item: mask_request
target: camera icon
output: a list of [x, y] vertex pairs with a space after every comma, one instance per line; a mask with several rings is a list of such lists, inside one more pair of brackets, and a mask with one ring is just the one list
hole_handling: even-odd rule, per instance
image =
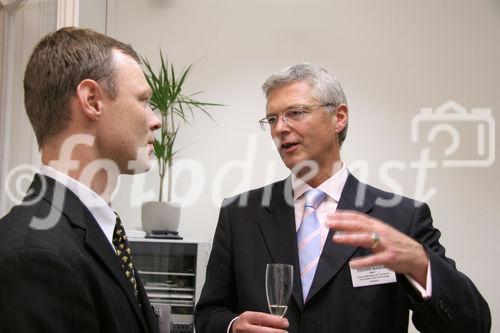
[[[492, 116], [491, 109], [485, 108], [472, 108], [469, 112], [466, 108], [455, 102], [450, 100], [434, 110], [427, 108], [422, 108], [420, 112], [413, 117], [411, 125], [411, 142], [417, 142], [421, 139], [419, 135], [422, 128], [427, 128], [428, 132], [426, 138], [427, 142], [434, 142], [439, 134], [446, 134], [450, 136], [451, 142], [444, 150], [445, 157], [442, 161], [443, 167], [487, 167], [492, 165], [495, 161], [495, 120]], [[459, 149], [461, 145], [461, 135], [466, 135], [466, 141], [462, 141], [469, 145], [475, 144], [466, 151], [466, 159], [463, 155], [457, 158], [453, 158], [454, 155], [459, 156]]]

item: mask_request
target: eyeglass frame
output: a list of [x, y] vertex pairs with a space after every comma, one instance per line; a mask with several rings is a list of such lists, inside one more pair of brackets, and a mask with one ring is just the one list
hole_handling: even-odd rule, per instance
[[[279, 116], [275, 115], [267, 116], [262, 119], [258, 121], [260, 126], [263, 131], [267, 131], [265, 127], [267, 125], [271, 130], [278, 124], [280, 117], [287, 126], [292, 127], [292, 125], [288, 122], [290, 118], [286, 116], [291, 112], [298, 112], [297, 109], [301, 109], [300, 112], [301, 115], [299, 120], [291, 120], [299, 123], [307, 114], [310, 114], [310, 110], [317, 108], [324, 107], [333, 107], [337, 106], [333, 103], [324, 103], [326, 104], [308, 105], [296, 105], [290, 107]], [[269, 121], [268, 117], [276, 117], [276, 121], [273, 125]]]

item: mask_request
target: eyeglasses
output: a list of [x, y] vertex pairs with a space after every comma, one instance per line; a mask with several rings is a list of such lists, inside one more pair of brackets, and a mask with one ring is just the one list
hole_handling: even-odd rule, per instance
[[294, 123], [299, 122], [305, 118], [313, 109], [321, 107], [334, 106], [334, 104], [328, 103], [327, 104], [311, 105], [303, 105], [293, 106], [286, 110], [281, 116], [273, 115], [269, 115], [259, 121], [260, 126], [263, 131], [269, 131], [275, 128], [277, 124], [280, 116], [286, 125], [292, 127]]

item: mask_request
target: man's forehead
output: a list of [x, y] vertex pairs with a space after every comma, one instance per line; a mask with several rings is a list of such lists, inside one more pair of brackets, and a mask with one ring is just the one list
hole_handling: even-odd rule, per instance
[[294, 106], [309, 104], [313, 102], [317, 102], [312, 94], [312, 90], [310, 86], [307, 82], [303, 81], [293, 82], [293, 83], [278, 87], [272, 90], [269, 94], [267, 98], [266, 109], [269, 112], [276, 112], [284, 110]]
[[119, 64], [130, 65], [135, 64], [139, 67], [139, 64], [136, 59], [135, 59], [130, 55], [125, 53], [121, 50], [114, 48], [112, 50], [112, 57], [113, 61], [115, 64]]
[[132, 77], [136, 79], [134, 80], [140, 79], [146, 81], [144, 74], [140, 65], [134, 58], [129, 55], [124, 53], [119, 50], [113, 50], [113, 55], [112, 59], [114, 68], [116, 72], [117, 77]]

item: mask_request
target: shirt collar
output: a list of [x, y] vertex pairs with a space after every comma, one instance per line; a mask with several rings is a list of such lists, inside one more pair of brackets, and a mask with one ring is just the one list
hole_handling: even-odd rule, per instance
[[114, 212], [108, 203], [107, 203], [97, 194], [85, 185], [63, 173], [47, 165], [42, 165], [40, 168], [40, 173], [53, 179], [64, 185], [76, 195], [90, 212], [96, 221], [110, 243], [111, 244], [116, 221], [116, 218]]
[[[317, 188], [321, 190], [337, 202], [339, 202], [342, 191], [347, 180], [348, 174], [347, 168], [343, 162], [341, 169], [332, 176], [319, 185]], [[292, 173], [292, 185], [294, 196], [294, 200], [296, 200], [302, 196], [305, 192], [312, 189], [312, 187], [306, 183], [301, 180]]]

